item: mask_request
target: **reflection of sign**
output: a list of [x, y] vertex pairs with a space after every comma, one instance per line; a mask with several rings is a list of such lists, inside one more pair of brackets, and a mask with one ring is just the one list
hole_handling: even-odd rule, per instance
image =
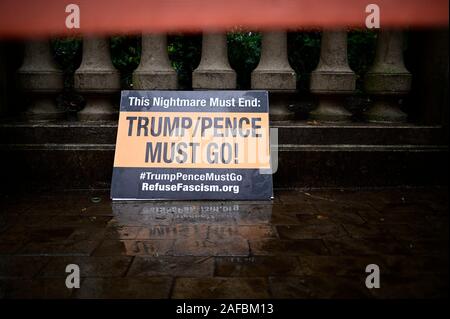
[[[144, 226], [148, 227], [157, 225], [162, 227], [166, 226], [183, 227], [187, 225], [198, 227], [204, 227], [210, 225], [269, 225], [272, 214], [272, 202], [254, 202], [250, 203], [244, 202], [239, 203], [231, 202], [204, 201], [178, 202], [160, 202], [157, 206], [151, 203], [139, 202], [115, 201], [112, 205], [115, 226], [127, 225], [128, 226]], [[182, 233], [179, 228], [175, 233]]]
[[270, 199], [272, 195], [272, 175], [261, 173], [270, 171], [269, 125], [267, 92], [263, 91], [122, 91], [121, 105], [112, 183], [111, 198], [117, 199]]

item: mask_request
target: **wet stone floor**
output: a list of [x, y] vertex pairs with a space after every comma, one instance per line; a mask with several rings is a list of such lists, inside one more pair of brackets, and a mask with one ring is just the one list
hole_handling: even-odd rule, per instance
[[[110, 202], [108, 191], [78, 191], [21, 195], [1, 195], [0, 214], [0, 298], [361, 298], [383, 298], [448, 297], [448, 188], [422, 188], [418, 189], [345, 190], [277, 191], [273, 202]], [[80, 269], [81, 283], [79, 289], [68, 289], [65, 284], [67, 264], [77, 264]], [[368, 289], [365, 284], [367, 274], [364, 269], [370, 264], [377, 264], [380, 270], [380, 289]]]

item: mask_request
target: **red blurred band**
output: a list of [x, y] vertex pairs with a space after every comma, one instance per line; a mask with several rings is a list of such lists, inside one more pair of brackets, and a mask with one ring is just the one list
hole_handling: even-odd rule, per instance
[[[171, 32], [209, 30], [228, 30], [236, 26], [248, 29], [289, 29], [306, 28], [365, 27], [366, 6], [373, 3], [380, 7], [381, 27], [448, 27], [448, 0], [245, 0], [0, 0], [0, 37], [22, 37], [60, 35], [68, 35], [76, 33], [108, 34], [150, 32]], [[65, 24], [66, 16], [65, 7], [72, 3], [80, 7], [80, 29], [68, 29]]]

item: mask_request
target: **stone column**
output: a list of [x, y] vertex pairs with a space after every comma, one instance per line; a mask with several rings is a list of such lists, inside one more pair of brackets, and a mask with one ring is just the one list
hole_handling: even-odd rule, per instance
[[167, 50], [167, 40], [166, 35], [158, 35], [142, 35], [142, 47], [140, 64], [133, 74], [133, 87], [136, 89], [144, 89], [149, 90], [153, 89], [172, 90], [177, 89], [177, 75], [170, 63]]
[[[114, 107], [115, 103], [113, 102], [114, 94], [120, 90], [120, 78], [119, 73], [114, 67], [111, 61], [109, 45], [109, 41], [105, 38], [89, 37], [83, 39], [83, 57], [80, 67], [76, 70], [74, 78], [75, 89], [82, 94], [86, 100], [86, 104], [83, 110], [78, 113], [79, 120], [111, 120], [115, 119], [117, 115], [117, 111]], [[119, 97], [116, 97], [118, 105]]]
[[324, 31], [322, 35], [320, 60], [318, 66], [311, 74], [311, 92], [319, 97], [318, 107], [310, 113], [310, 117], [319, 121], [334, 122], [349, 121], [352, 114], [345, 109], [344, 104], [345, 95], [353, 93], [355, 89], [356, 77], [354, 73], [350, 68], [348, 64], [347, 51], [347, 32], [344, 30], [335, 30], [333, 31]]
[[410, 91], [411, 85], [411, 75], [405, 67], [403, 60], [403, 35], [402, 31], [396, 30], [381, 30], [378, 36], [377, 49], [374, 64], [366, 74], [364, 83], [366, 92], [373, 96], [373, 105], [365, 113], [365, 118], [371, 122], [405, 122], [407, 119], [407, 115], [399, 109], [398, 104], [399, 98], [405, 95]]
[[228, 60], [226, 34], [211, 33], [207, 34], [203, 34], [201, 63], [193, 73], [193, 89], [236, 89], [236, 73], [231, 67]]
[[55, 98], [58, 93], [61, 92], [64, 86], [62, 71], [58, 69], [53, 59], [50, 48], [50, 44], [48, 40], [30, 40], [25, 43], [24, 61], [18, 72], [18, 79], [21, 86], [29, 97], [29, 104], [25, 113], [25, 117], [30, 120], [53, 120], [63, 118], [65, 114], [63, 110], [58, 109]]
[[287, 36], [286, 32], [280, 32], [264, 32], [262, 38], [262, 44], [261, 57], [258, 65], [251, 75], [251, 85], [252, 89], [256, 89], [268, 90], [270, 95], [270, 115], [271, 119], [289, 119], [293, 117], [293, 113], [289, 112], [287, 108], [292, 99], [292, 94], [296, 89], [296, 79], [295, 72], [291, 67], [288, 60], [287, 43]]

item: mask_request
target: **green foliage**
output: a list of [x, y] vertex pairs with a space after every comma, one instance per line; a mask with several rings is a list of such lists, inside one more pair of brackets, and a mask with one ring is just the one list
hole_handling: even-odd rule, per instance
[[192, 71], [199, 65], [201, 54], [201, 34], [196, 34], [184, 35], [178, 34], [176, 35], [172, 35], [168, 37], [168, 53], [173, 67], [176, 71], [178, 75], [180, 89], [190, 89], [192, 86]]
[[56, 39], [51, 43], [54, 50], [54, 59], [63, 71], [64, 81], [64, 90], [62, 94], [57, 97], [58, 105], [69, 112], [78, 112], [83, 106], [83, 101], [82, 97], [75, 93], [73, 89], [73, 75], [75, 71], [79, 66], [81, 62], [82, 40], [79, 38], [72, 37], [68, 38], [62, 38]]
[[309, 75], [316, 67], [319, 61], [320, 53], [320, 43], [321, 35], [319, 31], [309, 31], [307, 32], [292, 32], [288, 34], [288, 56], [290, 64], [297, 74], [297, 87], [300, 92], [305, 93], [309, 93]]
[[132, 73], [135, 68], [139, 65], [140, 60], [141, 44], [140, 37], [134, 36], [115, 36], [110, 39], [111, 51], [112, 63], [121, 73], [122, 88], [123, 87], [128, 89], [132, 88]]
[[73, 87], [73, 83], [72, 76], [74, 72], [79, 65], [81, 61], [81, 49], [82, 41], [78, 38], [71, 37], [69, 38], [65, 38], [55, 39], [52, 44], [54, 51], [54, 56], [57, 63], [61, 68], [64, 72], [65, 76], [65, 85], [67, 89]]
[[373, 31], [369, 30], [350, 30], [348, 37], [348, 58], [349, 64], [352, 69], [357, 75], [357, 79], [356, 83], [357, 93], [362, 94], [363, 92], [363, 77], [373, 62], [375, 54], [377, 33]]
[[237, 72], [237, 89], [246, 89], [250, 88], [251, 77], [251, 73], [256, 66], [258, 65], [261, 53], [261, 33], [247, 32], [238, 30], [235, 32], [227, 34], [228, 54], [229, 60], [231, 67]]

